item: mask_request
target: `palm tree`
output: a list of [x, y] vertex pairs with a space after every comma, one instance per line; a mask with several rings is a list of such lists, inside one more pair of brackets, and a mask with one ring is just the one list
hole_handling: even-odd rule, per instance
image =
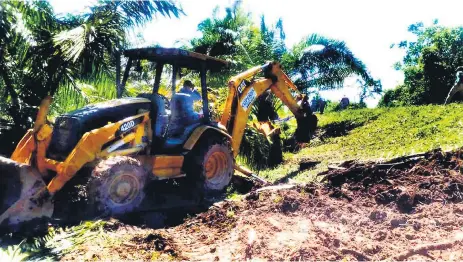
[[[75, 79], [86, 80], [93, 80], [105, 77], [115, 78], [115, 65], [119, 57], [119, 51], [128, 44], [127, 35], [128, 31], [153, 19], [156, 14], [179, 17], [184, 12], [169, 0], [161, 1], [152, 0], [142, 1], [117, 1], [101, 0], [86, 13], [61, 17], [56, 16], [50, 4], [46, 1], [0, 1], [0, 34], [6, 37], [0, 37], [0, 72], [1, 70], [0, 90], [8, 102], [6, 105], [8, 114], [3, 117], [12, 121], [14, 128], [7, 134], [2, 130], [2, 136], [11, 147], [16, 143], [27, 127], [31, 126], [37, 107], [45, 96], [55, 94], [60, 87], [71, 90], [78, 90]], [[19, 13], [22, 19], [16, 22]]]
[[[362, 81], [364, 87], [370, 87], [374, 93], [381, 92], [381, 82], [372, 78], [363, 62], [355, 56], [343, 41], [338, 40], [325, 37], [318, 34], [312, 34], [294, 46], [291, 52], [287, 53], [283, 60], [284, 67], [289, 69], [288, 74], [293, 77], [298, 88], [302, 91], [307, 92], [309, 88], [316, 88], [320, 90], [336, 89], [342, 87], [345, 79], [352, 76], [358, 76]], [[362, 93], [368, 94], [367, 89]]]
[[[192, 50], [198, 52], [231, 60], [235, 66], [225, 73], [216, 83], [226, 83], [225, 75], [229, 77], [243, 71], [245, 69], [270, 60], [280, 59], [284, 69], [294, 80], [301, 92], [308, 93], [312, 87], [321, 90], [326, 89], [341, 88], [346, 78], [355, 75], [360, 77], [363, 90], [363, 97], [369, 95], [371, 91], [378, 92], [382, 89], [380, 83], [372, 78], [363, 63], [353, 55], [344, 42], [315, 34], [308, 36], [289, 51], [284, 44], [285, 34], [283, 28], [283, 21], [279, 19], [274, 27], [268, 26], [265, 22], [265, 16], [261, 17], [260, 28], [253, 24], [249, 14], [242, 10], [238, 1], [228, 9], [224, 18], [217, 17], [217, 9], [211, 18], [206, 19], [197, 26], [203, 37], [191, 40]], [[240, 152], [250, 166], [258, 169], [278, 164], [268, 160], [266, 156], [272, 154], [271, 150], [281, 151], [274, 145], [280, 143], [278, 136], [273, 143], [260, 136], [252, 127], [247, 127]], [[258, 99], [251, 112], [251, 117], [258, 121], [275, 120], [278, 116], [277, 112], [282, 103], [272, 95]], [[271, 159], [283, 159], [277, 156]]]
[[[282, 57], [282, 63], [285, 70], [294, 80], [300, 91], [304, 93], [309, 93], [311, 88], [322, 90], [341, 88], [345, 79], [351, 76], [360, 76], [358, 82], [361, 86], [361, 103], [368, 96], [381, 92], [381, 83], [371, 77], [364, 64], [357, 58], [353, 54], [343, 41], [332, 39], [316, 34], [312, 34], [298, 44], [294, 46], [290, 52], [285, 52]], [[278, 119], [277, 110], [283, 104], [274, 96], [269, 96], [264, 99], [260, 99], [253, 108], [253, 112], [257, 116], [259, 121], [270, 121]], [[271, 147], [269, 146], [268, 152], [276, 162], [274, 161], [268, 166], [273, 166], [282, 161], [282, 150], [275, 143], [280, 144], [280, 138], [274, 135]], [[244, 150], [253, 151], [252, 146], [247, 146]], [[244, 154], [251, 155], [249, 152], [245, 151]]]
[[[13, 25], [17, 23], [16, 18], [13, 13], [10, 7], [3, 2], [0, 2], [0, 37], [0, 58], [0, 80], [4, 87], [3, 94], [4, 97], [10, 97], [11, 103], [11, 107], [15, 109], [19, 109], [19, 104], [17, 92], [14, 90], [13, 81], [12, 77], [7, 69], [8, 64], [12, 62], [9, 58], [8, 53], [16, 51], [12, 48], [7, 48], [11, 45], [16, 46], [12, 44], [18, 36], [13, 29], [12, 31]], [[6, 104], [2, 103], [1, 108], [6, 110]], [[4, 102], [5, 98], [1, 101]], [[3, 109], [1, 112], [5, 112]]]

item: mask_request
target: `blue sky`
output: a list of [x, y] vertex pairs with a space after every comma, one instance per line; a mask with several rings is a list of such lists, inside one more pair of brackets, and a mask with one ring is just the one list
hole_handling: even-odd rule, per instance
[[[317, 33], [345, 41], [348, 46], [367, 66], [373, 77], [381, 79], [384, 89], [390, 89], [403, 81], [403, 75], [391, 67], [403, 57], [403, 52], [395, 49], [390, 49], [390, 44], [413, 37], [407, 32], [407, 28], [410, 24], [421, 21], [428, 25], [436, 18], [442, 26], [463, 26], [463, 1], [459, 0], [363, 0], [325, 0], [321, 1], [305, 0], [243, 0], [243, 4], [246, 10], [252, 13], [257, 24], [264, 13], [268, 23], [274, 23], [278, 18], [282, 17], [287, 39], [286, 43], [290, 47], [308, 34]], [[211, 15], [215, 6], [230, 6], [234, 0], [183, 0], [178, 2], [183, 8], [187, 16], [170, 19], [161, 16], [143, 28], [138, 29], [148, 44], [158, 43], [164, 46], [175, 46], [176, 41], [188, 40], [201, 34], [196, 30], [199, 22]], [[56, 12], [62, 13], [82, 11], [95, 0], [50, 0]], [[358, 100], [358, 90], [349, 87], [354, 81], [346, 81], [344, 89], [323, 93], [329, 99], [338, 100], [345, 94], [353, 100]], [[377, 99], [369, 99], [368, 106], [373, 106], [377, 103]]]

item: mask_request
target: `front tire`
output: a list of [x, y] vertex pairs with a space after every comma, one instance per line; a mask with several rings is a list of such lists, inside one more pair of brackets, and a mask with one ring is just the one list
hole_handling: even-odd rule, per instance
[[93, 203], [95, 210], [98, 214], [109, 215], [118, 215], [134, 211], [141, 203], [145, 196], [144, 189], [148, 179], [148, 174], [139, 161], [131, 157], [117, 156], [101, 161], [94, 169], [88, 185], [89, 198], [91, 203]]

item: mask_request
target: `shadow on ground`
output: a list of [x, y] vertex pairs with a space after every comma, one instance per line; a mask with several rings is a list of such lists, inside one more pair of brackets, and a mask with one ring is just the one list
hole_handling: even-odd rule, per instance
[[[212, 205], [225, 199], [228, 194], [236, 193], [244, 194], [252, 190], [255, 185], [247, 179], [234, 176], [228, 191], [221, 194], [217, 194], [213, 196], [204, 196], [198, 193], [200, 191], [183, 179], [156, 181], [151, 182], [145, 189], [145, 199], [137, 210], [133, 212], [119, 216], [113, 216], [118, 220], [124, 224], [146, 228], [156, 229], [176, 226], [183, 223], [186, 218], [208, 210]], [[4, 232], [0, 232], [0, 248], [12, 245], [16, 245], [25, 240], [28, 242], [45, 237], [48, 233], [48, 229], [51, 225], [56, 228], [60, 227], [64, 228], [78, 225], [85, 221], [99, 220], [100, 219], [107, 220], [112, 218], [105, 216], [99, 216], [94, 212], [94, 208], [86, 197], [84, 185], [86, 180], [85, 176], [75, 176], [79, 178], [66, 185], [56, 196], [54, 216], [50, 219], [38, 219], [22, 224], [20, 228], [17, 228], [15, 233]], [[46, 248], [42, 251], [47, 253]]]

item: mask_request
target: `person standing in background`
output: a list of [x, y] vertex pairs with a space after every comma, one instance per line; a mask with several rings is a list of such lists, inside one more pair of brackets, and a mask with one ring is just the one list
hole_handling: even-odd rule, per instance
[[344, 95], [340, 102], [340, 105], [341, 109], [346, 109], [349, 104], [349, 99]]
[[463, 91], [463, 66], [461, 66], [457, 68], [456, 76], [456, 80], [447, 97], [444, 103], [445, 104], [449, 103], [454, 95], [459, 92]]
[[314, 96], [311, 101], [310, 103], [310, 107], [313, 112], [316, 112], [318, 108], [318, 96]]
[[323, 114], [326, 104], [326, 101], [322, 98], [320, 98], [319, 101], [319, 110], [320, 114]]

